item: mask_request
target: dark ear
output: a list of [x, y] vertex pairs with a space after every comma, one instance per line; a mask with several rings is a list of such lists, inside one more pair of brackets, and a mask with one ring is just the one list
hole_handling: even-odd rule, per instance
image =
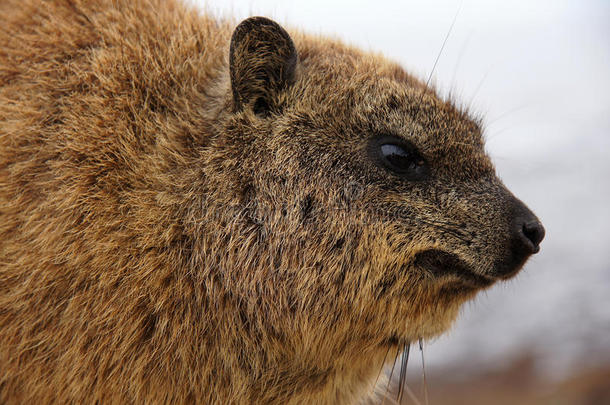
[[239, 111], [247, 107], [253, 108], [255, 113], [261, 115], [267, 115], [274, 107], [275, 96], [291, 84], [294, 78], [297, 59], [297, 54], [292, 40], [287, 32], [283, 28], [273, 21], [263, 17], [252, 17], [245, 20], [238, 25], [233, 33], [230, 48], [230, 75], [235, 111]]

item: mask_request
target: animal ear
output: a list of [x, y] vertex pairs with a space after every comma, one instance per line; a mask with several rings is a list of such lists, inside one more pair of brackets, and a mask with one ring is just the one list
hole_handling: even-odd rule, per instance
[[297, 60], [297, 53], [292, 40], [289, 35], [280, 25], [269, 19], [262, 17], [251, 17], [240, 23], [236, 28], [232, 36], [230, 48], [230, 75], [235, 111], [240, 111], [247, 107], [252, 108], [257, 115], [267, 115], [275, 106], [276, 95], [289, 86], [294, 79]]

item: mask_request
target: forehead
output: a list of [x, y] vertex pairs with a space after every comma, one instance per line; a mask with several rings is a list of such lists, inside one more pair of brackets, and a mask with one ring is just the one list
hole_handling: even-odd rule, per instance
[[401, 130], [409, 126], [426, 131], [411, 131], [436, 135], [442, 135], [444, 143], [454, 138], [477, 145], [483, 145], [479, 122], [453, 103], [438, 96], [434, 90], [417, 78], [409, 74], [399, 65], [380, 56], [353, 51], [343, 50], [343, 53], [331, 54], [327, 52], [319, 54], [308, 53], [308, 58], [302, 61], [299, 100], [313, 110], [321, 111], [330, 116], [353, 122], [364, 121], [376, 129]]
[[479, 122], [453, 103], [438, 96], [434, 90], [426, 87], [424, 83], [408, 73], [398, 65], [378, 55], [367, 54], [356, 50], [341, 48], [341, 52], [330, 52], [326, 49], [318, 53], [310, 50], [303, 59], [300, 77], [297, 84], [298, 102], [303, 109], [323, 118], [325, 127], [335, 129], [328, 134], [339, 142], [356, 143], [365, 138], [381, 134], [398, 136], [415, 144], [425, 155], [435, 160], [446, 160], [449, 165], [469, 166], [459, 168], [470, 172], [493, 171], [493, 166], [484, 151], [484, 142]]

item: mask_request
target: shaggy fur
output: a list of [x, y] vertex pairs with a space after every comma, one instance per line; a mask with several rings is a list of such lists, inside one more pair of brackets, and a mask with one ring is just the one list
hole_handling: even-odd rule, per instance
[[[463, 302], [498, 279], [513, 275], [530, 253], [515, 254], [514, 216], [527, 210], [500, 183], [484, 150], [479, 124], [390, 61], [326, 39], [286, 31], [267, 19], [253, 18], [240, 25], [211, 19], [172, 0], [69, 0], [41, 1], [5, 0], [0, 3], [0, 404], [61, 403], [349, 404], [367, 396], [388, 352], [411, 340], [439, 335], [450, 326]], [[408, 181], [378, 164], [370, 139], [389, 134], [409, 141], [419, 152], [430, 174], [423, 181]]]

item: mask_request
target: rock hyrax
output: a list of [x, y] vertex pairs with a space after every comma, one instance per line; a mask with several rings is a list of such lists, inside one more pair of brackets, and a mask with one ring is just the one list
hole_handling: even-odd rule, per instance
[[486, 153], [479, 123], [393, 62], [328, 39], [286, 31], [271, 20], [254, 16], [238, 24], [209, 18], [176, 1], [134, 0], [4, 0], [0, 5], [0, 404], [53, 403], [350, 404], [368, 395], [389, 348], [438, 335], [450, 326], [462, 303], [497, 281], [513, 276], [537, 249], [545, 231], [539, 221], [499, 180]]

